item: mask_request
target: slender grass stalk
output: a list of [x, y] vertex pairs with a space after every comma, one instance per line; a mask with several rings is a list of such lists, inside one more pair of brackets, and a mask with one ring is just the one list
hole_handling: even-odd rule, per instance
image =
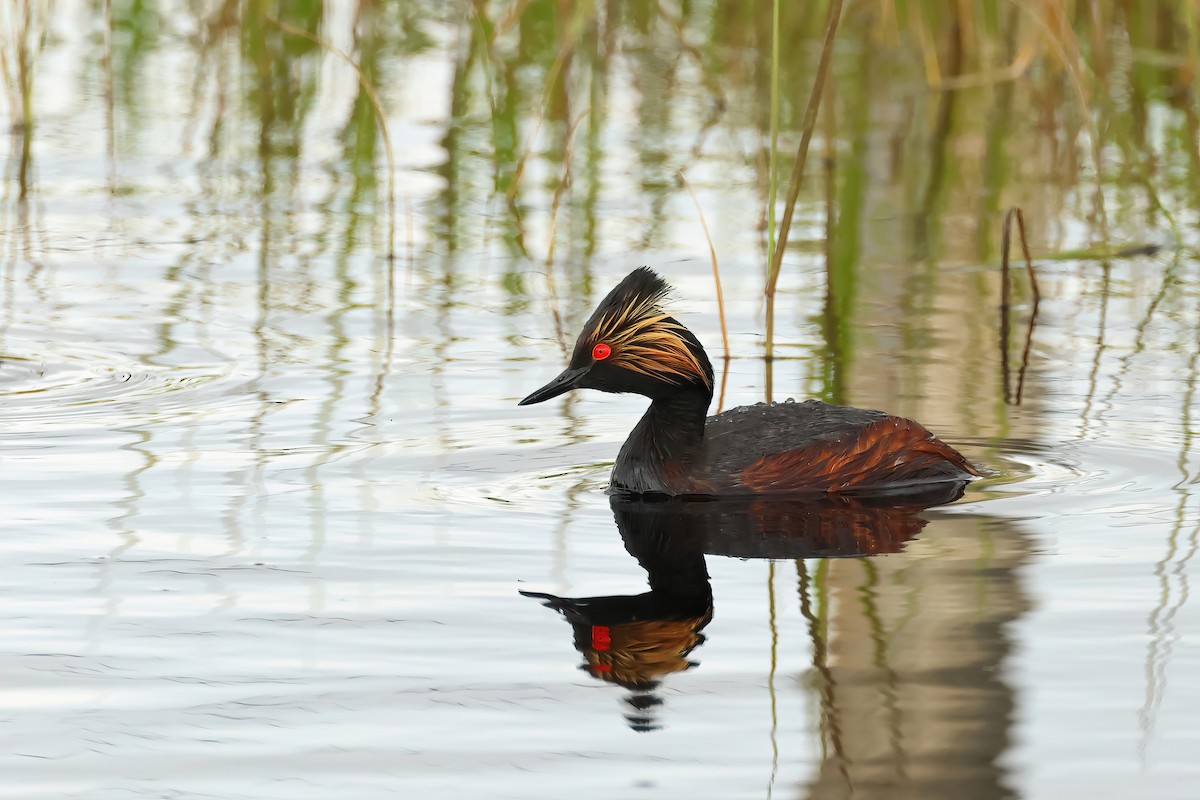
[[[1196, 73], [1200, 72], [1200, 7], [1195, 3], [1185, 3], [1183, 12], [1188, 44], [1188, 65], [1193, 76], [1191, 82], [1193, 97], [1196, 107], [1200, 107], [1200, 76]], [[1200, 148], [1200, 140], [1194, 143], [1195, 147]]]
[[1101, 79], [1107, 79], [1110, 61], [1105, 33], [1108, 27], [1103, 11], [1098, 0], [1088, 0], [1088, 10], [1092, 40], [1093, 60], [1094, 70]]
[[779, 121], [780, 27], [780, 10], [781, 0], [773, 0], [772, 35], [772, 49], [770, 79], [770, 145], [768, 169], [767, 248], [767, 261], [768, 265], [774, 262], [774, 254], [776, 246], [776, 211], [778, 188], [778, 141]]
[[1011, 293], [1010, 282], [1010, 262], [1011, 232], [1013, 213], [1011, 208], [1005, 215], [1002, 231], [1001, 248], [1001, 290], [999, 340], [1002, 384], [1005, 404], [1011, 404], [1012, 400], [1009, 359]]
[[1021, 247], [1026, 260], [1026, 265], [1033, 296], [1033, 301], [1031, 313], [1027, 328], [1021, 363], [1018, 374], [1015, 402], [1019, 406], [1022, 400], [1026, 373], [1028, 367], [1034, 329], [1036, 325], [1041, 295], [1034, 270], [1026, 237], [1023, 214], [1018, 206], [1015, 210]]
[[923, 64], [927, 82], [931, 85], [937, 85], [942, 81], [941, 71], [934, 34], [930, 31], [931, 26], [922, 11], [922, 3], [913, 3], [913, 12], [916, 17], [915, 25], [923, 57]]
[[731, 357], [729, 345], [722, 288], [719, 271], [717, 254], [703, 211], [698, 198], [683, 172], [678, 172], [680, 178], [691, 197], [697, 210], [710, 252], [715, 287], [718, 306], [719, 319], [725, 360], [728, 361]]
[[387, 207], [388, 213], [387, 242], [387, 259], [390, 264], [395, 261], [395, 230], [396, 226], [395, 181], [395, 169], [393, 147], [382, 105], [374, 88], [363, 71], [350, 55], [341, 50], [328, 40], [323, 37], [292, 25], [269, 14], [264, 14], [265, 20], [285, 32], [311, 41], [339, 58], [353, 70], [374, 111], [384, 143], [387, 163]]
[[[1022, 209], [1013, 206], [1005, 215], [1002, 231], [1001, 252], [1001, 299], [1000, 338], [1002, 379], [1005, 402], [1014, 405], [1021, 405], [1025, 375], [1027, 370], [1033, 333], [1036, 323], [1040, 299], [1040, 292], [1034, 271], [1026, 237]], [[1013, 218], [1017, 221], [1018, 236], [1025, 260], [1033, 297], [1033, 306], [1026, 333], [1021, 364], [1019, 368], [1015, 393], [1010, 388], [1011, 382], [1008, 353], [1010, 333], [1011, 299], [1010, 276], [1010, 259]]]
[[832, 44], [841, 16], [842, 0], [831, 0], [827, 15], [826, 28], [816, 74], [804, 116], [802, 134], [790, 180], [787, 199], [776, 245], [770, 264], [765, 291], [766, 302], [766, 357], [769, 361], [773, 356], [774, 334], [774, 301], [782, 260], [792, 219], [802, 183], [806, 159], [815, 126], [832, 52]]
[[879, 25], [882, 32], [882, 38], [890, 45], [894, 46], [899, 40], [899, 24], [897, 16], [896, 0], [880, 0], [880, 21]]
[[1041, 296], [1039, 287], [1034, 270], [1027, 241], [1023, 213], [1020, 207], [1015, 207], [1008, 212], [1009, 217], [1015, 212], [1019, 235], [1019, 239], [1026, 262], [1027, 272], [1030, 282], [1034, 300], [1035, 312]]
[[690, 195], [697, 210], [702, 227], [709, 247], [718, 307], [719, 320], [723, 346], [723, 355], [724, 365], [720, 390], [717, 402], [717, 413], [722, 409], [731, 357], [728, 337], [724, 303], [717, 256], [708, 225], [698, 198], [683, 172], [678, 170], [679, 177]]

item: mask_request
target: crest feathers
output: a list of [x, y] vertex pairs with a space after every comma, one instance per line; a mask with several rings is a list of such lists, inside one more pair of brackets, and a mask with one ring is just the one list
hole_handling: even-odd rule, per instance
[[610, 364], [673, 384], [699, 382], [710, 388], [712, 384], [711, 369], [696, 338], [662, 308], [662, 302], [670, 292], [670, 286], [656, 273], [648, 267], [640, 267], [629, 274], [602, 300], [586, 324], [577, 344], [575, 358], [586, 357], [594, 345], [603, 342], [611, 348]]

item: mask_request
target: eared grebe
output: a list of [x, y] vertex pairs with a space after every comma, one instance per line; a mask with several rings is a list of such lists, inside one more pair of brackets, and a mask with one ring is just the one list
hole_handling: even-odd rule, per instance
[[942, 442], [917, 422], [876, 411], [833, 405], [815, 400], [742, 406], [705, 418], [713, 395], [713, 368], [698, 338], [663, 310], [660, 304], [670, 288], [654, 271], [643, 266], [629, 274], [603, 299], [582, 330], [567, 368], [557, 378], [520, 401], [520, 406], [541, 402], [576, 388], [644, 394], [653, 401], [620, 450], [612, 472], [610, 490], [622, 493], [713, 496], [766, 493], [890, 491], [937, 482], [961, 482], [980, 474], [959, 452]]

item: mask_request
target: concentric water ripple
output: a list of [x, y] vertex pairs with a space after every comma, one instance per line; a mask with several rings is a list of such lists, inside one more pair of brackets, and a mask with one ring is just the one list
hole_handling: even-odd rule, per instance
[[6, 350], [0, 353], [0, 425], [16, 432], [51, 423], [58, 427], [75, 422], [92, 425], [107, 421], [129, 423], [149, 414], [156, 415], [186, 413], [210, 402], [214, 396], [231, 394], [231, 387], [223, 384], [235, 374], [230, 362], [188, 366], [155, 366], [97, 348], [39, 355], [9, 343]]

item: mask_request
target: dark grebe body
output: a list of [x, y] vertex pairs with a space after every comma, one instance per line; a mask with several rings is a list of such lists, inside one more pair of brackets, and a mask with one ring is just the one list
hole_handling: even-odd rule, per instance
[[713, 369], [703, 348], [693, 334], [663, 311], [660, 304], [670, 287], [645, 266], [631, 273], [602, 301], [579, 335], [569, 367], [551, 382], [522, 400], [521, 405], [541, 402], [575, 388], [592, 388], [612, 392], [635, 392], [651, 398], [651, 405], [622, 447], [612, 471], [611, 490], [625, 493], [718, 496], [745, 494], [823, 492], [830, 493], [889, 491], [939, 482], [961, 482], [980, 474], [963, 456], [914, 421], [880, 412], [827, 404], [816, 400], [743, 406], [709, 417], [705, 415], [712, 399]]

